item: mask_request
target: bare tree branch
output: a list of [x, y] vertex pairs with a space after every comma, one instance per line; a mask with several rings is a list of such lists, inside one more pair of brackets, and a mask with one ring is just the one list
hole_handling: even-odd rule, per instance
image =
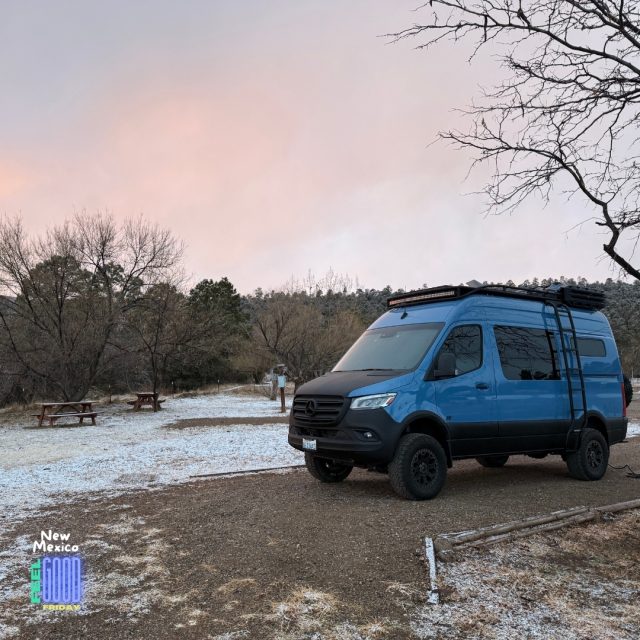
[[395, 40], [418, 38], [421, 50], [446, 42], [471, 41], [473, 58], [482, 50], [502, 52], [499, 60], [509, 73], [508, 79], [482, 94], [481, 100], [466, 112], [473, 121], [468, 132], [448, 131], [440, 134], [443, 139], [475, 152], [475, 163], [490, 163], [494, 177], [486, 188], [490, 212], [499, 213], [515, 209], [531, 196], [548, 200], [556, 188], [568, 183], [573, 185], [570, 193], [581, 195], [597, 213], [597, 224], [608, 231], [609, 237], [602, 249], [622, 271], [640, 280], [640, 266], [634, 262], [634, 248], [640, 233], [640, 165], [637, 148], [640, 96], [640, 10], [638, 2], [615, 0], [434, 0], [429, 3], [431, 19], [389, 36]]

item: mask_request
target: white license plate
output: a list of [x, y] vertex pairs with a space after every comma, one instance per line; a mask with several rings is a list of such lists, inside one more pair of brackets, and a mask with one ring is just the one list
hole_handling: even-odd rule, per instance
[[317, 450], [317, 445], [316, 440], [309, 439], [303, 438], [302, 443], [302, 445], [303, 449], [308, 450], [313, 450], [313, 451]]

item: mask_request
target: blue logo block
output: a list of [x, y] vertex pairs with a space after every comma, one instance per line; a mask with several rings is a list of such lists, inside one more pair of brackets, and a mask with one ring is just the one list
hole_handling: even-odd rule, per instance
[[50, 604], [75, 604], [81, 602], [82, 594], [82, 564], [80, 556], [43, 556], [41, 568], [42, 591], [41, 598], [43, 603]]

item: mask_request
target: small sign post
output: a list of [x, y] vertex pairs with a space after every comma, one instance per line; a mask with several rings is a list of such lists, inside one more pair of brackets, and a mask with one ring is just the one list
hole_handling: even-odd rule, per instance
[[285, 398], [286, 377], [283, 373], [278, 375], [277, 380], [280, 391], [281, 409], [281, 413], [286, 413]]

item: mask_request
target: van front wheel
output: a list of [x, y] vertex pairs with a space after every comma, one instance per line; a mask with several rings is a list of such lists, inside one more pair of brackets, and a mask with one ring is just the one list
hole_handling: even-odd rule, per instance
[[352, 465], [342, 463], [327, 459], [317, 457], [309, 453], [305, 452], [305, 462], [307, 469], [312, 476], [318, 480], [325, 483], [335, 483], [340, 482], [347, 478], [353, 469]]
[[585, 428], [583, 432], [579, 447], [576, 452], [566, 453], [566, 462], [571, 476], [580, 480], [598, 480], [603, 477], [607, 469], [609, 458], [609, 448], [605, 439], [601, 433], [595, 429], [591, 428]]
[[434, 498], [441, 490], [445, 482], [447, 465], [446, 456], [443, 448], [435, 438], [422, 434], [408, 434], [401, 439], [394, 458], [389, 465], [389, 477], [391, 485], [395, 492], [405, 498], [412, 500], [422, 500]]

